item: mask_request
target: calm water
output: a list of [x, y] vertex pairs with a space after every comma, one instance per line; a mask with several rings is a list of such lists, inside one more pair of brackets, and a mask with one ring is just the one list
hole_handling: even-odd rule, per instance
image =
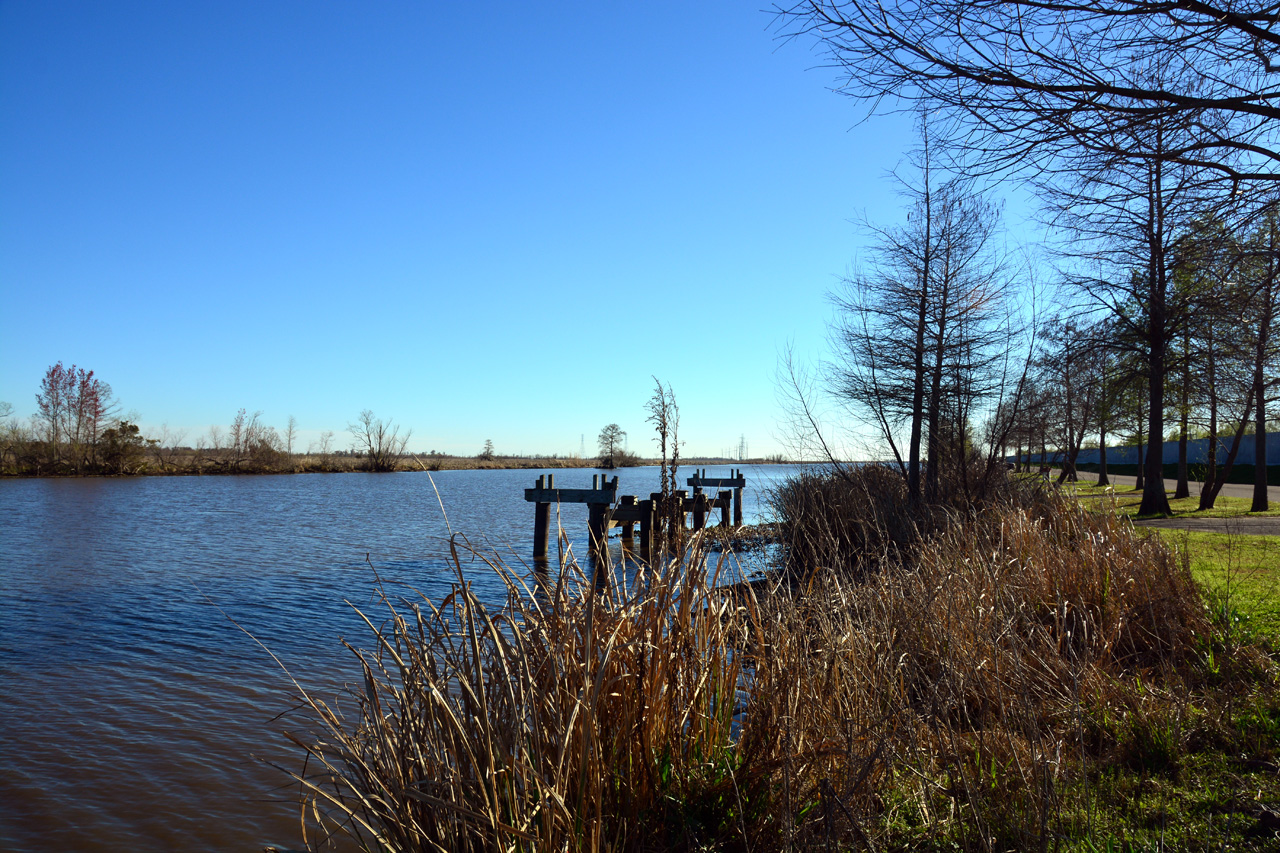
[[[302, 846], [292, 787], [263, 760], [300, 768], [300, 751], [289, 746], [272, 718], [289, 707], [289, 683], [252, 634], [310, 685], [339, 685], [355, 674], [341, 637], [367, 647], [366, 629], [347, 603], [372, 606], [373, 566], [386, 579], [405, 582], [432, 596], [448, 591], [454, 572], [443, 557], [450, 528], [487, 551], [524, 559], [531, 551], [532, 506], [522, 499], [539, 471], [460, 471], [410, 474], [0, 481], [0, 850], [259, 850], [265, 845]], [[761, 491], [794, 468], [747, 468], [746, 520], [758, 516]], [[620, 494], [646, 495], [659, 486], [656, 467], [620, 471]], [[565, 506], [562, 526], [581, 550], [586, 537], [585, 506]], [[477, 566], [468, 575], [481, 592], [499, 600], [503, 590], [487, 569]], [[557, 486], [589, 487], [592, 471], [555, 471]], [[710, 476], [728, 476], [728, 467], [707, 469]]]

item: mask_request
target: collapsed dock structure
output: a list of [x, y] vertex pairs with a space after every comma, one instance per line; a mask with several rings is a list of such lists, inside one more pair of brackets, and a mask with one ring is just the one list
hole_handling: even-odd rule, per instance
[[[682, 489], [666, 495], [656, 492], [643, 499], [635, 495], [618, 496], [618, 476], [594, 475], [591, 488], [557, 488], [554, 474], [540, 475], [532, 488], [525, 489], [524, 500], [535, 504], [533, 557], [537, 560], [546, 560], [550, 533], [551, 505], [556, 504], [586, 504], [588, 512], [588, 528], [592, 550], [605, 546], [611, 527], [620, 527], [624, 540], [633, 540], [638, 526], [642, 554], [647, 555], [654, 549], [659, 538], [670, 537], [691, 525], [693, 531], [703, 529], [716, 511], [720, 513], [720, 527], [740, 527], [743, 522], [743, 494], [745, 478], [740, 469], [734, 469], [729, 477], [708, 477], [702, 468], [686, 481], [693, 493]], [[714, 496], [708, 489], [716, 489]]]

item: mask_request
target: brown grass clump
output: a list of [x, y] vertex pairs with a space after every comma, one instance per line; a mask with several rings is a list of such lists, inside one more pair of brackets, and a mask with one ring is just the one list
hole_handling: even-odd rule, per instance
[[325, 835], [338, 831], [354, 836], [371, 849], [428, 850], [669, 848], [720, 842], [743, 831], [743, 816], [756, 792], [735, 787], [735, 765], [744, 760], [733, 735], [738, 689], [744, 681], [741, 626], [753, 621], [702, 559], [619, 583], [596, 585], [570, 562], [555, 587], [530, 589], [504, 565], [492, 565], [509, 586], [507, 607], [494, 611], [480, 602], [463, 580], [439, 605], [419, 596], [395, 599], [384, 593], [388, 621], [375, 628], [377, 646], [358, 654], [365, 679], [348, 697], [349, 712], [305, 696], [314, 730], [310, 739], [294, 738], [309, 754], [308, 768], [299, 776], [312, 819]]
[[[774, 596], [760, 608], [770, 636], [755, 677], [744, 737], [768, 737], [769, 728], [785, 732], [793, 754], [806, 757], [806, 774], [790, 783], [812, 802], [826, 786], [849, 808], [832, 819], [856, 837], [858, 822], [956, 841], [968, 849], [1035, 849], [1048, 842], [1065, 818], [1059, 795], [1082, 751], [1099, 761], [1119, 745], [1115, 736], [1098, 739], [1099, 715], [1124, 718], [1137, 693], [1124, 679], [1138, 673], [1169, 690], [1190, 671], [1198, 641], [1209, 633], [1202, 601], [1186, 570], [1159, 541], [1136, 537], [1126, 521], [1081, 513], [1063, 504], [1044, 517], [1006, 506], [954, 521], [918, 547], [911, 566], [878, 573], [862, 583], [836, 572], [815, 573], [804, 597]], [[809, 820], [804, 828], [814, 842], [822, 840], [827, 825]]]
[[570, 563], [554, 586], [529, 590], [511, 570], [494, 562], [509, 591], [505, 608], [484, 607], [462, 580], [442, 603], [386, 594], [386, 622], [369, 620], [377, 645], [359, 656], [365, 678], [339, 704], [306, 697], [310, 732], [295, 737], [309, 757], [299, 776], [313, 829], [351, 834], [369, 848], [396, 850], [717, 850], [872, 849], [943, 845], [972, 850], [1045, 849], [1090, 832], [1090, 768], [1114, 761], [1174, 773], [1190, 715], [1186, 696], [1211, 629], [1187, 567], [1157, 540], [1136, 536], [1126, 520], [1088, 514], [1044, 494], [1032, 500], [942, 517], [929, 537], [916, 537], [904, 562], [893, 530], [868, 524], [863, 547], [881, 547], [876, 573], [858, 574], [813, 567], [803, 589], [716, 585], [717, 569], [694, 548], [682, 558], [637, 576], [597, 585]]

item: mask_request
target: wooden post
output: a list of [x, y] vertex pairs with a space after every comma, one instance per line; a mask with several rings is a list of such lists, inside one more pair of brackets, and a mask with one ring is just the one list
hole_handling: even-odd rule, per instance
[[[624, 539], [632, 539], [634, 535], [634, 521], [628, 520], [622, 524], [622, 535]], [[638, 506], [638, 498], [634, 495], [623, 496], [619, 504], [627, 507], [634, 507]]]
[[706, 499], [700, 487], [695, 487], [693, 498], [693, 529], [696, 531], [705, 528], [706, 504]]
[[685, 502], [688, 498], [688, 494], [687, 490], [678, 490], [673, 493], [671, 510], [672, 514], [672, 524], [673, 534], [675, 530], [683, 530], [686, 525]]
[[655, 518], [655, 502], [650, 499], [640, 502], [641, 512], [640, 531], [642, 555], [647, 558], [651, 551], [654, 536]]
[[720, 526], [726, 529], [730, 527], [730, 511], [731, 493], [728, 489], [717, 492], [717, 501], [720, 505], [721, 515], [721, 519]]
[[545, 560], [547, 556], [550, 514], [550, 504], [538, 501], [535, 505], [534, 558]]
[[[734, 526], [739, 527], [743, 526], [742, 487], [736, 486], [733, 490], [733, 504]], [[742, 476], [740, 468], [732, 472], [733, 478], [739, 478]]]
[[599, 549], [606, 547], [607, 543], [607, 504], [592, 503], [588, 505], [589, 511], [588, 529], [592, 548]]

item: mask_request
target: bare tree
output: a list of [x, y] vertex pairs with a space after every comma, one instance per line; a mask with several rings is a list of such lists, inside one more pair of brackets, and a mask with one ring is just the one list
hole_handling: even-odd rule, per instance
[[55, 466], [66, 461], [77, 474], [94, 464], [98, 440], [110, 417], [118, 410], [109, 385], [95, 377], [94, 373], [75, 366], [66, 369], [60, 361], [46, 371], [36, 398], [38, 417], [42, 425], [49, 462]]
[[362, 411], [358, 420], [348, 425], [348, 430], [352, 433], [356, 449], [366, 454], [369, 470], [377, 472], [385, 472], [394, 471], [411, 435], [411, 429], [401, 436], [398, 427], [391, 421], [384, 421], [375, 417], [371, 410], [366, 409]]
[[621, 451], [621, 447], [626, 436], [626, 432], [616, 423], [612, 423], [603, 427], [598, 437], [598, 446], [600, 453], [601, 467], [608, 468], [616, 467], [615, 455]]
[[164, 471], [177, 470], [177, 450], [186, 438], [186, 432], [172, 430], [165, 424], [163, 424], [156, 438], [148, 443], [149, 450], [159, 470]]
[[33, 431], [27, 429], [15, 419], [11, 420], [14, 410], [12, 404], [0, 401], [0, 471], [17, 473], [24, 467], [24, 463], [29, 455], [34, 438]]
[[228, 431], [228, 449], [231, 469], [236, 472], [246, 468], [255, 471], [262, 471], [272, 467], [278, 460], [284, 449], [283, 443], [277, 431], [262, 421], [262, 411], [256, 411], [250, 415], [243, 407], [237, 413]]
[[1167, 394], [1171, 368], [1176, 368], [1176, 342], [1182, 338], [1194, 312], [1190, 290], [1178, 287], [1177, 271], [1208, 205], [1216, 203], [1216, 192], [1203, 169], [1186, 167], [1167, 155], [1181, 146], [1192, 132], [1185, 122], [1159, 121], [1116, 134], [1115, 146], [1129, 153], [1121, 157], [1082, 148], [1061, 161], [1062, 168], [1039, 186], [1063, 239], [1067, 278], [1084, 301], [1079, 309], [1112, 318], [1112, 345], [1140, 357], [1148, 404], [1144, 488], [1140, 512], [1144, 515], [1170, 515], [1163, 477], [1163, 451]]
[[660, 470], [661, 490], [665, 505], [676, 490], [679, 459], [679, 441], [678, 437], [679, 409], [673, 390], [655, 377], [655, 390], [645, 407], [649, 414], [646, 420], [654, 426], [660, 454], [661, 465]]
[[911, 204], [905, 224], [891, 227], [867, 226], [874, 240], [870, 262], [858, 271], [832, 299], [839, 313], [831, 331], [837, 356], [830, 369], [830, 383], [837, 395], [850, 403], [854, 415], [878, 430], [907, 478], [909, 499], [914, 503], [937, 498], [939, 471], [947, 453], [960, 452], [969, 443], [968, 426], [975, 404], [989, 396], [995, 384], [991, 370], [1009, 349], [1010, 334], [1000, 328], [1003, 307], [1010, 286], [1005, 263], [994, 243], [1000, 219], [998, 210], [974, 191], [972, 182], [959, 177], [939, 182], [933, 172], [927, 126], [922, 126], [924, 143], [916, 162], [920, 173], [919, 185], [903, 184]]
[[1280, 380], [1276, 374], [1277, 363], [1280, 359], [1280, 222], [1272, 211], [1244, 242], [1243, 276], [1248, 294], [1244, 317], [1249, 330], [1251, 365], [1251, 392], [1255, 421], [1255, 479], [1251, 512], [1265, 512], [1269, 508], [1266, 441], [1268, 395]]
[[1098, 347], [1093, 330], [1084, 329], [1071, 319], [1060, 317], [1048, 326], [1047, 343], [1036, 363], [1038, 377], [1047, 392], [1045, 403], [1050, 412], [1045, 426], [1052, 437], [1045, 442], [1052, 443], [1059, 451], [1062, 466], [1059, 482], [1077, 479], [1076, 463], [1087, 433], [1097, 423], [1099, 399], [1103, 391], [1101, 380], [1103, 365], [1103, 351]]
[[321, 464], [326, 470], [330, 468], [332, 464], [333, 442], [335, 436], [333, 430], [326, 430], [321, 432], [318, 443], [317, 450], [320, 457]]
[[[1193, 133], [1162, 155], [1167, 161], [1207, 168], [1231, 181], [1280, 181], [1276, 131], [1280, 123], [1280, 90], [1275, 73], [1280, 62], [1280, 19], [1271, 0], [1188, 0], [945, 0], [926, 4], [908, 0], [863, 3], [846, 0], [807, 0], [780, 10], [781, 26], [788, 34], [816, 36], [830, 61], [844, 73], [841, 91], [866, 103], [870, 111], [918, 101], [940, 109], [951, 120], [949, 140], [990, 167], [1040, 170], [1059, 150], [1083, 147], [1116, 154], [1117, 130], [1135, 131], [1175, 117], [1190, 116]], [[1132, 152], [1126, 156], [1147, 159], [1150, 152]], [[1161, 77], [1152, 78], [1151, 68], [1161, 68]]]

